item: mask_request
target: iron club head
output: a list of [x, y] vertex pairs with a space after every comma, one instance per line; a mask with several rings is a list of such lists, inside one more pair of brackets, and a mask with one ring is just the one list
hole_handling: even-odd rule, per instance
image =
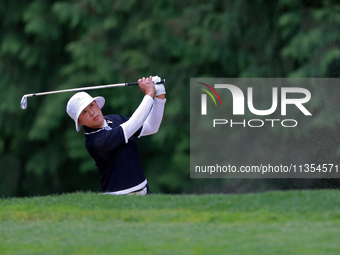
[[20, 108], [24, 110], [27, 109], [27, 97], [28, 96], [24, 95], [21, 100], [20, 104]]

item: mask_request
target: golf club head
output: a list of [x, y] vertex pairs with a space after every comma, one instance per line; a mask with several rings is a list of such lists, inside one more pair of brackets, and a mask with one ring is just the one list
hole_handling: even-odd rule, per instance
[[27, 97], [28, 96], [24, 95], [21, 100], [20, 104], [20, 108], [24, 110], [27, 109]]

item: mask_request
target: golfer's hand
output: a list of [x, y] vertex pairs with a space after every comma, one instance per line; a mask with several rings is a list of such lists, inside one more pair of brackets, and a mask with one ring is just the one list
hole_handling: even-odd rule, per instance
[[155, 88], [154, 84], [152, 80], [152, 76], [151, 76], [148, 78], [143, 77], [143, 78], [138, 80], [138, 84], [143, 93], [145, 93], [145, 95], [148, 95], [152, 97], [153, 98], [155, 94]]
[[154, 83], [155, 89], [155, 95], [156, 97], [161, 99], [165, 99], [165, 94], [166, 94], [165, 90], [165, 86], [164, 84], [160, 84], [157, 82], [161, 82], [161, 78], [158, 76], [153, 76], [152, 79]]
[[165, 91], [165, 85], [163, 84], [157, 84], [153, 85], [155, 86], [155, 95], [157, 98], [164, 99], [165, 97], [166, 92]]

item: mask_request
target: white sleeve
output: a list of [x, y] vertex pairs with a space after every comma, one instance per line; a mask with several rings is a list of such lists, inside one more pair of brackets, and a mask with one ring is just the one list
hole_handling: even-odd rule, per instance
[[154, 100], [153, 100], [151, 96], [147, 95], [146, 95], [139, 106], [135, 111], [128, 121], [127, 121], [120, 125], [122, 127], [124, 134], [125, 138], [125, 142], [127, 143], [129, 138], [135, 133], [138, 131], [138, 130], [143, 124], [147, 118], [153, 105]]
[[138, 137], [154, 134], [154, 133], [158, 132], [163, 116], [164, 108], [166, 100], [167, 99], [160, 99], [156, 97], [155, 96], [154, 103], [154, 104], [150, 113], [143, 125], [142, 131]]

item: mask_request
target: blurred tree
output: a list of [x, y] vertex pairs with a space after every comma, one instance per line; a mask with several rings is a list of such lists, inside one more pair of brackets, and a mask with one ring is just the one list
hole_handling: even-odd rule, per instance
[[[23, 94], [93, 85], [135, 81], [142, 76], [158, 75], [167, 79], [167, 101], [164, 120], [158, 134], [138, 140], [146, 174], [153, 192], [173, 192], [200, 191], [204, 185], [211, 187], [211, 180], [189, 180], [189, 77], [339, 77], [339, 6], [336, 1], [326, 0], [313, 1], [275, 0], [190, 1], [158, 0], [145, 1], [123, 0], [92, 1], [86, 0], [55, 1], [51, 0], [2, 0], [0, 4], [0, 154], [0, 171], [5, 171], [6, 162], [18, 161], [12, 177], [5, 177], [8, 185], [19, 184], [8, 195], [29, 195], [99, 189], [99, 181], [94, 163], [84, 148], [84, 135], [75, 131], [74, 125], [65, 112], [66, 103], [71, 94], [67, 93], [28, 99], [28, 110], [22, 112], [18, 105]], [[142, 94], [136, 87], [92, 91], [91, 96], [102, 95], [107, 99], [103, 114], [116, 113], [130, 116], [141, 100]], [[319, 138], [332, 140], [336, 136], [340, 120], [323, 113], [338, 105], [338, 91], [333, 91], [332, 98], [322, 106], [316, 106], [313, 110], [317, 117], [310, 130], [301, 139], [312, 137], [311, 143]], [[257, 184], [253, 181], [237, 180], [217, 180], [222, 191], [259, 190], [278, 186], [267, 181]], [[292, 134], [288, 133], [281, 138], [287, 142], [292, 138]], [[322, 95], [322, 89], [316, 88], [315, 96]], [[310, 156], [321, 157], [316, 150]], [[266, 147], [263, 141], [252, 141]], [[334, 150], [340, 151], [335, 145]]]

